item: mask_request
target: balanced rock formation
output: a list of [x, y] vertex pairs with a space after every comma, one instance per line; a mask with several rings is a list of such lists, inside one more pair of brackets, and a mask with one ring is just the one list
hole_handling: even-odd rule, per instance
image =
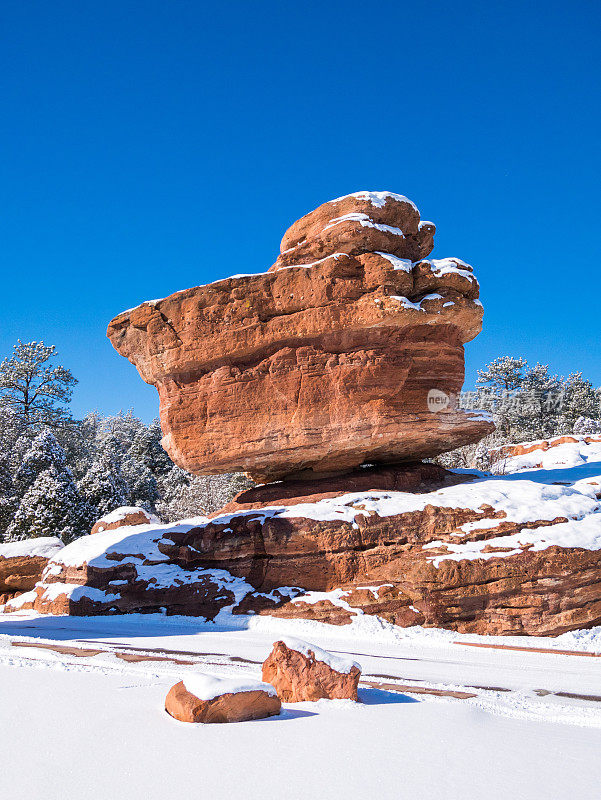
[[197, 475], [242, 471], [263, 482], [296, 475], [313, 476], [346, 471], [365, 463], [391, 463], [429, 457], [479, 439], [492, 429], [492, 423], [483, 415], [458, 409], [456, 401], [464, 379], [464, 345], [481, 330], [482, 307], [478, 299], [478, 284], [471, 267], [458, 259], [427, 260], [435, 226], [420, 222], [418, 210], [406, 198], [386, 192], [361, 192], [326, 203], [293, 225], [284, 237], [280, 256], [269, 272], [224, 279], [149, 302], [115, 317], [107, 331], [115, 349], [135, 364], [144, 380], [158, 387], [164, 446], [176, 464]]
[[91, 532], [93, 534], [116, 529], [120, 527], [159, 523], [158, 518], [144, 509], [139, 507], [122, 506], [106, 514], [93, 525]]
[[274, 643], [272, 651], [264, 663], [262, 670], [262, 680], [274, 686], [280, 699], [284, 702], [316, 701], [322, 699], [346, 699], [357, 701], [357, 690], [361, 672], [361, 666], [352, 660], [341, 658], [312, 644], [290, 637]]
[[41, 537], [33, 539], [4, 544], [0, 544], [0, 606], [12, 599], [32, 590], [41, 577], [50, 557], [54, 555], [64, 546], [61, 540], [56, 537]]
[[165, 710], [177, 720], [190, 723], [220, 723], [237, 722], [261, 719], [280, 714], [281, 703], [273, 686], [255, 680], [243, 679], [225, 679], [199, 673], [190, 675], [172, 687], [166, 697]]

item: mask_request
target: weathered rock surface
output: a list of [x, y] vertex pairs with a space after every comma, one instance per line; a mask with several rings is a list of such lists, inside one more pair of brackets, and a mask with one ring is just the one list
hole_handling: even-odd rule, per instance
[[4, 544], [0, 544], [0, 606], [23, 593], [31, 591], [40, 579], [50, 557], [55, 554], [63, 547], [63, 543], [56, 537], [41, 537], [36, 539]]
[[338, 497], [343, 494], [377, 490], [384, 490], [422, 493], [472, 480], [474, 476], [453, 473], [434, 463], [408, 462], [406, 464], [387, 467], [362, 467], [340, 476], [331, 476], [318, 479], [291, 480], [275, 483], [259, 485], [240, 492], [219, 511], [211, 515], [212, 518], [241, 511], [261, 509], [271, 504], [291, 506], [303, 503], [314, 503], [327, 499]]
[[357, 692], [361, 671], [360, 665], [355, 662], [343, 659], [316, 646], [298, 639], [288, 638], [274, 643], [273, 649], [263, 665], [262, 672], [263, 681], [274, 686], [280, 699], [284, 702], [316, 701], [322, 699], [346, 699], [357, 701]]
[[[419, 214], [411, 202], [388, 193], [361, 193], [326, 204], [295, 224], [284, 238], [285, 251], [268, 273], [230, 278], [184, 291], [120, 314], [109, 324], [108, 335], [117, 350], [135, 364], [144, 380], [158, 387], [164, 447], [176, 463], [191, 472], [208, 475], [242, 470], [261, 482], [297, 474], [319, 475], [347, 471], [363, 463], [389, 463], [426, 458], [479, 439], [493, 427], [482, 415], [457, 409], [457, 397], [464, 379], [463, 345], [481, 330], [482, 307], [478, 300], [478, 285], [471, 267], [457, 259], [423, 260], [430, 249], [434, 226], [419, 222]], [[447, 406], [435, 414], [427, 400], [432, 389], [449, 397]]]
[[309, 263], [337, 253], [343, 253], [355, 256], [379, 251], [412, 261], [417, 261], [426, 257], [432, 251], [435, 226], [430, 222], [420, 222], [419, 210], [408, 198], [388, 192], [358, 192], [325, 203], [296, 222], [287, 230], [281, 242], [280, 255], [271, 269]]
[[190, 723], [222, 723], [239, 722], [265, 718], [279, 714], [281, 710], [281, 703], [273, 688], [257, 681], [237, 682], [233, 680], [223, 680], [210, 676], [192, 675], [174, 685], [166, 696], [165, 710], [177, 720]]
[[116, 509], [107, 514], [96, 522], [92, 528], [91, 534], [112, 530], [125, 526], [132, 526], [144, 524], [150, 524], [159, 522], [158, 518], [144, 509], [139, 507], [135, 507], [123, 506]]
[[278, 607], [301, 590], [284, 588], [280, 591], [261, 593], [244, 580], [220, 570], [204, 569], [194, 565], [190, 568], [175, 562], [158, 548], [173, 545], [171, 534], [189, 531], [207, 522], [206, 517], [188, 522], [170, 525], [139, 525], [82, 537], [69, 545], [46, 565], [35, 587], [7, 604], [5, 612], [32, 609], [45, 614], [68, 614], [78, 616], [132, 612], [177, 614], [199, 616], [212, 620], [226, 607], [236, 614]]
[[[49, 562], [35, 591], [22, 596], [4, 610], [33, 607], [42, 613], [90, 614], [137, 611], [195, 614], [214, 619], [218, 613], [257, 613], [346, 624], [362, 613], [375, 614], [394, 624], [444, 627], [467, 633], [552, 635], [601, 623], [601, 462], [591, 462], [561, 472], [561, 482], [550, 469], [546, 483], [539, 471], [536, 482], [525, 476], [485, 477], [465, 484], [431, 464], [412, 468], [408, 479], [387, 471], [381, 479], [372, 471], [370, 492], [363, 483], [348, 493], [298, 495], [293, 484], [279, 484], [284, 495], [277, 503], [275, 486], [262, 488], [270, 494], [268, 504], [173, 525], [137, 526], [85, 537], [66, 547]], [[413, 482], [410, 491], [391, 488]]]

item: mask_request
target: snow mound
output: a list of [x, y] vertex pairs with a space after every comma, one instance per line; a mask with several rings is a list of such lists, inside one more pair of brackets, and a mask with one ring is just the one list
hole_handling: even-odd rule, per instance
[[31, 557], [45, 557], [49, 558], [53, 556], [64, 547], [63, 542], [57, 537], [38, 537], [31, 539], [3, 544], [0, 544], [0, 558], [8, 558], [28, 556]]
[[601, 462], [601, 437], [581, 436], [573, 436], [576, 441], [568, 442], [561, 442], [562, 437], [556, 437], [551, 439], [522, 443], [519, 448], [529, 451], [515, 455], [508, 455], [504, 457], [501, 450], [500, 456], [494, 463], [492, 468], [494, 472], [512, 474], [536, 469], [551, 470], [576, 467], [591, 463]]

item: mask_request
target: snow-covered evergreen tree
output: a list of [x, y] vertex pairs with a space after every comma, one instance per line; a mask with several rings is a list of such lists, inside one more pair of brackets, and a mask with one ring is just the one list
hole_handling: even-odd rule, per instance
[[15, 483], [22, 495], [28, 489], [42, 472], [54, 466], [59, 472], [66, 469], [66, 457], [64, 451], [49, 428], [45, 427], [33, 440], [24, 455], [21, 463], [16, 471]]
[[151, 471], [146, 465], [138, 463], [133, 458], [128, 458], [123, 462], [122, 473], [128, 487], [128, 505], [137, 506], [141, 507], [152, 513], [156, 512], [156, 504], [159, 499], [159, 492], [156, 478]]
[[11, 522], [18, 507], [19, 501], [13, 482], [9, 465], [8, 458], [0, 456], [0, 543], [3, 539], [6, 531]]
[[520, 388], [524, 380], [524, 370], [527, 366], [527, 361], [522, 358], [516, 358], [508, 356], [503, 356], [494, 360], [482, 370], [478, 370], [478, 374], [477, 383], [481, 385], [488, 385], [498, 392], [503, 391], [512, 391]]
[[562, 381], [558, 376], [550, 374], [548, 366], [538, 363], [533, 367], [527, 370], [520, 390], [521, 394], [516, 405], [517, 415], [517, 421], [515, 433], [516, 441], [533, 440], [553, 436], [557, 428], [557, 422], [563, 394], [562, 389]]
[[562, 394], [556, 434], [568, 434], [574, 432], [577, 421], [582, 417], [594, 420], [600, 417], [600, 409], [598, 392], [589, 380], [583, 379], [581, 372], [572, 373], [562, 382]]
[[101, 454], [91, 465], [84, 476], [79, 482], [77, 487], [81, 497], [93, 511], [94, 521], [118, 507], [128, 504], [129, 496], [128, 486], [121, 472], [120, 466], [111, 461], [107, 456]]
[[137, 432], [144, 426], [141, 420], [134, 415], [133, 410], [129, 409], [124, 415], [123, 411], [116, 415], [111, 415], [104, 418], [101, 424], [101, 434], [110, 435], [120, 446], [122, 452], [125, 453], [133, 441]]
[[23, 496], [15, 515], [6, 532], [6, 541], [13, 541], [44, 536], [57, 536], [67, 543], [89, 531], [88, 523], [89, 512], [79, 495], [76, 486], [68, 469], [59, 469], [54, 465], [39, 474]]
[[171, 468], [173, 464], [161, 444], [162, 432], [156, 419], [148, 426], [141, 426], [136, 433], [127, 452], [127, 459], [147, 468], [156, 476], [166, 474]]
[[22, 420], [14, 410], [5, 406], [0, 403], [0, 450], [5, 457], [10, 453], [19, 439], [24, 435], [26, 428]]
[[587, 417], [579, 417], [574, 425], [573, 433], [577, 435], [597, 434], [601, 434], [601, 419], [595, 419]]
[[10, 408], [17, 414], [25, 426], [58, 425], [71, 418], [64, 407], [71, 401], [72, 387], [78, 382], [64, 366], [51, 364], [56, 352], [55, 346], [47, 346], [42, 342], [34, 342], [24, 343], [19, 340], [10, 357], [4, 359], [0, 365], [0, 401], [3, 406]]
[[242, 474], [236, 473], [213, 476], [190, 476], [188, 482], [179, 482], [177, 472], [173, 477], [172, 489], [157, 506], [157, 512], [162, 519], [170, 522], [211, 513], [220, 509], [227, 503], [239, 492], [254, 485], [251, 481]]

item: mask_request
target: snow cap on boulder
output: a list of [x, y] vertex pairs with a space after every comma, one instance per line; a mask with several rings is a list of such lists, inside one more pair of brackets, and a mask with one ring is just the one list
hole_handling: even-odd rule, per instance
[[252, 679], [244, 678], [228, 679], [206, 674], [198, 674], [189, 675], [170, 689], [165, 702], [165, 709], [171, 716], [180, 721], [194, 723], [200, 722], [207, 723], [235, 722], [266, 718], [280, 713], [281, 703], [273, 686]]
[[146, 524], [159, 524], [160, 520], [154, 515], [140, 507], [121, 506], [105, 515], [95, 523], [91, 531], [92, 534], [115, 529], [124, 526], [130, 526]]

